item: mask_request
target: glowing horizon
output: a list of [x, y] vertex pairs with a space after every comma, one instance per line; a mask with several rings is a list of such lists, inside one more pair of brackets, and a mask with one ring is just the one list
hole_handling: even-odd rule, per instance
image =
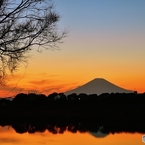
[[82, 1], [84, 0], [74, 1], [69, 0], [65, 1], [54, 0], [56, 11], [62, 15], [61, 19], [58, 25], [60, 29], [68, 28], [70, 30], [68, 37], [64, 39], [64, 43], [59, 45], [59, 50], [51, 51], [44, 51], [40, 54], [35, 51], [30, 52], [30, 57], [27, 68], [22, 64], [19, 69], [14, 75], [14, 77], [9, 77], [10, 79], [5, 87], [0, 86], [0, 97], [6, 97], [13, 96], [18, 93], [24, 92], [35, 91], [48, 95], [49, 93], [66, 91], [84, 84], [95, 78], [103, 78], [119, 86], [129, 90], [134, 90], [140, 93], [145, 92], [145, 69], [144, 65], [145, 59], [144, 55], [145, 53], [145, 8], [145, 0], [124, 0], [118, 1], [110, 0]]

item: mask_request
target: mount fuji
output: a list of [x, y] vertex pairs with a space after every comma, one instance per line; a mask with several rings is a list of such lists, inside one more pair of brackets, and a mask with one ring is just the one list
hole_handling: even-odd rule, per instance
[[64, 94], [68, 95], [74, 93], [78, 94], [82, 93], [89, 94], [95, 94], [99, 95], [103, 93], [132, 93], [135, 91], [125, 89], [114, 84], [102, 78], [96, 78], [87, 83], [72, 90], [70, 90], [64, 93]]

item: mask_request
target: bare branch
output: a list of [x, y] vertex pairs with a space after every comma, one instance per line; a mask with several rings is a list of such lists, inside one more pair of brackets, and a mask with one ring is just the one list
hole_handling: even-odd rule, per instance
[[60, 19], [60, 15], [54, 11], [54, 8], [52, 3], [48, 0], [22, 0], [18, 1], [14, 0], [1, 0], [0, 3], [0, 58], [1, 62], [0, 67], [0, 79], [3, 78], [6, 73], [8, 69], [12, 74], [14, 70], [15, 71], [21, 62], [26, 60], [27, 56], [27, 52], [29, 52], [32, 48], [33, 45], [38, 46], [39, 50], [41, 46], [41, 48], [45, 48], [47, 49], [52, 48], [56, 48], [57, 44], [62, 42], [62, 38], [66, 37], [67, 33], [66, 31], [59, 34], [57, 28], [57, 23]]

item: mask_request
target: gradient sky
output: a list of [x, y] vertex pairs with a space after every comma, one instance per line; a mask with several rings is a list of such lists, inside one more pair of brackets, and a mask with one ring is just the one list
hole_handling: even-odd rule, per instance
[[28, 66], [26, 67], [22, 64], [18, 71], [10, 79], [5, 87], [0, 87], [0, 95], [6, 97], [22, 92], [36, 92], [48, 94], [54, 92], [62, 92], [81, 85], [95, 78], [104, 78], [113, 83], [124, 88], [138, 91], [139, 92], [145, 92], [145, 16], [145, 0], [86, 0], [88, 1], [80, 0], [54, 0], [55, 10], [62, 16], [58, 26], [61, 30], [69, 29], [68, 37], [64, 39], [64, 43], [59, 45], [59, 50], [52, 51], [50, 50], [45, 50], [41, 53], [34, 51], [30, 53], [31, 57], [28, 62], [29, 62]]

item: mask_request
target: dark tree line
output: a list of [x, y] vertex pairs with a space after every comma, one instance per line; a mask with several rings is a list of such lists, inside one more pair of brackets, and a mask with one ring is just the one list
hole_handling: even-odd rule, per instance
[[131, 120], [136, 121], [140, 120], [145, 118], [143, 115], [145, 111], [145, 93], [141, 94], [133, 93], [115, 93], [107, 94], [109, 93], [104, 93], [100, 95], [94, 94], [90, 95], [84, 94], [71, 94], [67, 96], [65, 94], [61, 93], [54, 93], [47, 96], [43, 94], [35, 94], [33, 93], [29, 94], [25, 94], [21, 93], [21, 94], [16, 95], [14, 99], [11, 101], [7, 99], [1, 99], [0, 102], [0, 115], [4, 118], [29, 118], [33, 119], [38, 118], [43, 118], [58, 119], [62, 120], [67, 119], [77, 119], [81, 120], [89, 118], [95, 119], [98, 118], [101, 120], [107, 119], [111, 121], [113, 118], [131, 121]]

